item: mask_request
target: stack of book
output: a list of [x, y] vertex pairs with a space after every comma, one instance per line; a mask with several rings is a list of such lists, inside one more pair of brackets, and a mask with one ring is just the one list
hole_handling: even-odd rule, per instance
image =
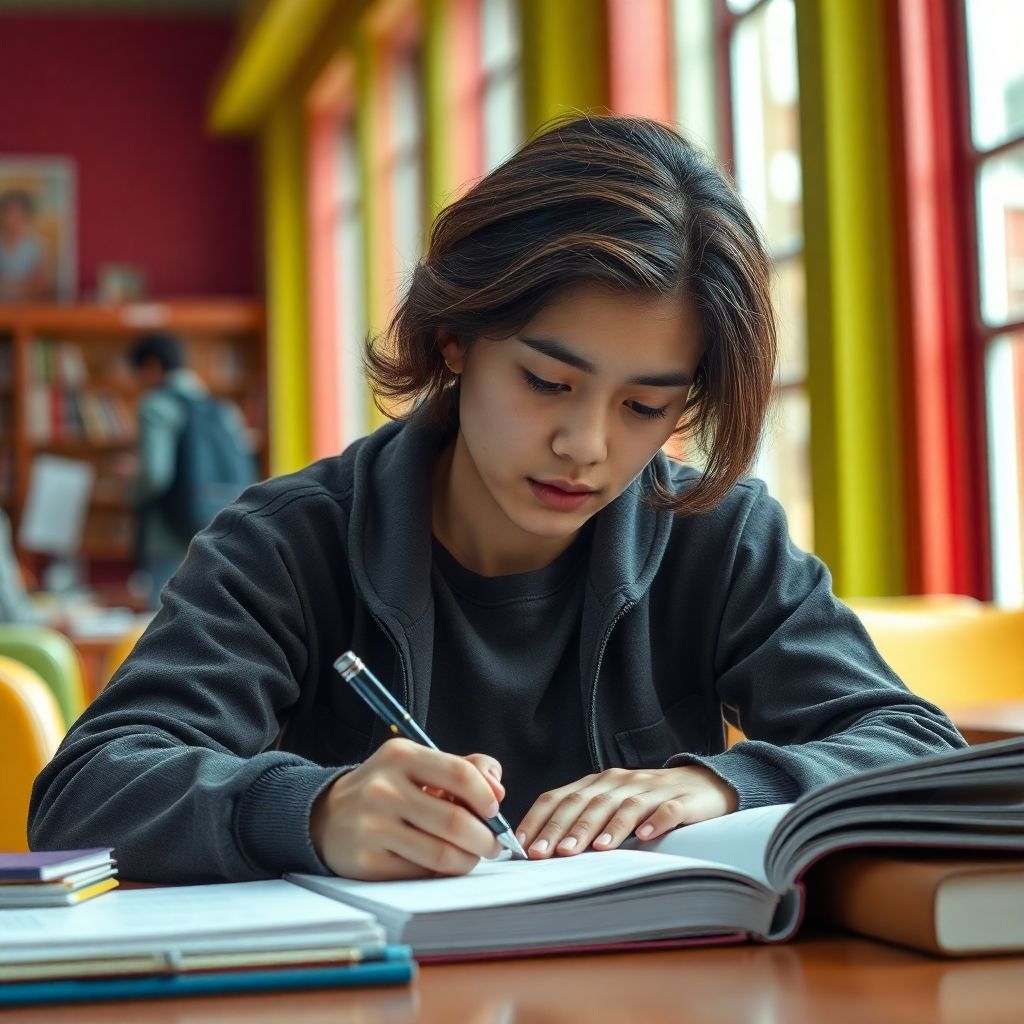
[[86, 850], [25, 853], [0, 853], [0, 909], [73, 906], [117, 888], [116, 869], [112, 848], [95, 848]]
[[372, 915], [279, 880], [123, 889], [80, 907], [47, 907], [13, 911], [0, 908], [0, 1007], [99, 1000], [183, 996], [225, 992], [258, 992], [409, 983], [416, 971], [409, 946], [387, 943], [383, 931]]

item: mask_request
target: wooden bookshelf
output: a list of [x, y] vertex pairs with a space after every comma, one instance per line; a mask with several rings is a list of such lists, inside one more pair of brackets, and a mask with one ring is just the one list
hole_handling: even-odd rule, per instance
[[127, 467], [137, 446], [135, 408], [140, 392], [126, 357], [137, 338], [148, 331], [167, 331], [181, 337], [186, 347], [186, 360], [215, 395], [235, 402], [244, 413], [264, 474], [267, 470], [265, 317], [261, 302], [212, 299], [138, 303], [119, 306], [73, 305], [0, 305], [0, 505], [11, 517], [15, 531], [27, 494], [33, 458], [43, 452], [90, 461], [96, 469], [96, 480], [81, 552], [88, 561], [129, 562], [133, 555], [134, 515], [126, 499]]

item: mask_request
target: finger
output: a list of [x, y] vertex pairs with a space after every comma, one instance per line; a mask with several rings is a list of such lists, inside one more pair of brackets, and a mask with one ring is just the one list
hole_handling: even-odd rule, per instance
[[717, 816], [715, 813], [702, 813], [694, 806], [694, 802], [686, 797], [663, 801], [657, 808], [636, 830], [636, 837], [642, 840], [651, 840], [659, 837], [683, 824], [687, 824]]
[[503, 800], [505, 795], [505, 789], [502, 783], [502, 766], [495, 758], [485, 754], [474, 753], [466, 755], [466, 759], [476, 766], [484, 775], [491, 786], [495, 796], [499, 801]]
[[[538, 832], [536, 837], [530, 844], [527, 851], [531, 858], [545, 858], [551, 856], [572, 825], [578, 821], [592, 802], [602, 795], [600, 791], [595, 792], [591, 787], [571, 790], [563, 796]], [[607, 812], [609, 816], [613, 812], [613, 808]], [[570, 847], [563, 852], [572, 852]]]
[[661, 804], [661, 798], [655, 793], [647, 791], [626, 796], [599, 835], [591, 841], [595, 850], [608, 850], [617, 848], [643, 822], [647, 822], [650, 816]]
[[400, 813], [401, 820], [418, 830], [456, 847], [476, 859], [494, 857], [501, 850], [494, 833], [478, 817], [458, 802], [450, 802], [430, 797], [417, 788], [410, 785]]
[[[468, 874], [477, 864], [481, 858], [436, 835], [422, 831], [408, 824], [401, 823], [387, 838], [387, 846], [394, 854], [413, 865], [418, 872], [422, 872], [421, 877], [435, 875], [453, 876]], [[448, 806], [467, 815], [466, 809], [432, 800], [439, 807]]]
[[517, 839], [525, 849], [529, 849], [558, 806], [563, 796], [569, 791], [569, 787], [543, 793], [536, 800], [520, 823], [516, 830]]
[[596, 793], [575, 820], [566, 827], [563, 836], [557, 841], [556, 852], [563, 855], [570, 855], [582, 852], [594, 843], [597, 848], [609, 848], [611, 842], [610, 833], [611, 823], [616, 816], [630, 822], [626, 834], [649, 813], [654, 801], [638, 786], [616, 786], [601, 792]]
[[490, 818], [498, 814], [498, 802], [490, 785], [482, 772], [471, 762], [465, 758], [424, 747], [411, 741], [402, 738], [390, 740], [379, 750], [398, 770], [400, 774], [420, 787], [428, 786], [445, 791], [479, 817]]

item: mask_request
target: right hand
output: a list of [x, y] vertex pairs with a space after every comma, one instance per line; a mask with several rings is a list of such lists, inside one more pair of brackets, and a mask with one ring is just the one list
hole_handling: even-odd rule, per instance
[[391, 880], [467, 874], [481, 859], [495, 856], [502, 850], [493, 833], [478, 817], [491, 818], [498, 812], [498, 800], [504, 795], [498, 763], [483, 755], [458, 756], [433, 750], [401, 737], [384, 742], [364, 763], [334, 781], [315, 801], [310, 816], [310, 835], [317, 853], [326, 866], [338, 876], [366, 880]]

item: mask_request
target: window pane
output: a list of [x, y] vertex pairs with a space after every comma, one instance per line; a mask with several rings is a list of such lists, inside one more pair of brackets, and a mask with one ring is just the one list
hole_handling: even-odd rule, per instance
[[336, 384], [336, 392], [342, 404], [338, 450], [342, 449], [369, 430], [368, 393], [363, 375], [362, 364], [363, 343], [366, 332], [360, 178], [354, 125], [346, 124], [339, 134], [336, 159], [338, 200], [334, 238], [336, 283], [335, 324], [336, 364], [339, 378]]
[[675, 117], [683, 131], [689, 138], [713, 151], [717, 151], [718, 143], [716, 61], [717, 56], [714, 10], [717, 0], [672, 0], [672, 21], [675, 86]]
[[998, 604], [1016, 606], [1024, 604], [1024, 468], [1024, 331], [1015, 335], [995, 339], [988, 349], [986, 362], [987, 417], [994, 596]]
[[517, 0], [482, 0], [480, 9], [481, 27], [481, 65], [485, 74], [493, 70], [505, 68], [519, 60], [520, 48], [520, 36], [518, 6]]
[[967, 0], [968, 57], [971, 92], [972, 130], [975, 146], [985, 149], [1024, 132], [1024, 4], [1017, 0]]
[[494, 74], [486, 83], [483, 97], [484, 137], [484, 156], [485, 170], [489, 171], [511, 155], [523, 140], [520, 79], [518, 66], [502, 72]]
[[767, 423], [761, 450], [753, 470], [754, 474], [765, 481], [771, 494], [783, 505], [788, 518], [790, 534], [795, 543], [805, 550], [813, 550], [813, 513], [810, 471], [810, 411], [808, 397], [804, 389], [794, 389], [778, 393]]
[[396, 287], [400, 287], [420, 256], [423, 231], [423, 211], [421, 163], [422, 126], [418, 82], [418, 63], [415, 53], [400, 54], [394, 64], [392, 123], [392, 151], [393, 155], [391, 188], [392, 196], [394, 258], [397, 271]]
[[775, 270], [774, 292], [778, 321], [779, 357], [778, 378], [784, 384], [805, 382], [807, 375], [806, 306], [805, 278], [803, 259], [801, 255], [777, 263]]
[[764, 229], [773, 252], [800, 246], [802, 237], [801, 199], [802, 195], [795, 16], [793, 0], [772, 0], [736, 26], [730, 51], [734, 101], [733, 116], [737, 181], [740, 189]]
[[1024, 144], [983, 163], [978, 183], [978, 222], [982, 315], [988, 323], [996, 325], [1024, 317]]
[[751, 9], [759, 0], [727, 0], [727, 5], [729, 10], [737, 14], [741, 14]]

